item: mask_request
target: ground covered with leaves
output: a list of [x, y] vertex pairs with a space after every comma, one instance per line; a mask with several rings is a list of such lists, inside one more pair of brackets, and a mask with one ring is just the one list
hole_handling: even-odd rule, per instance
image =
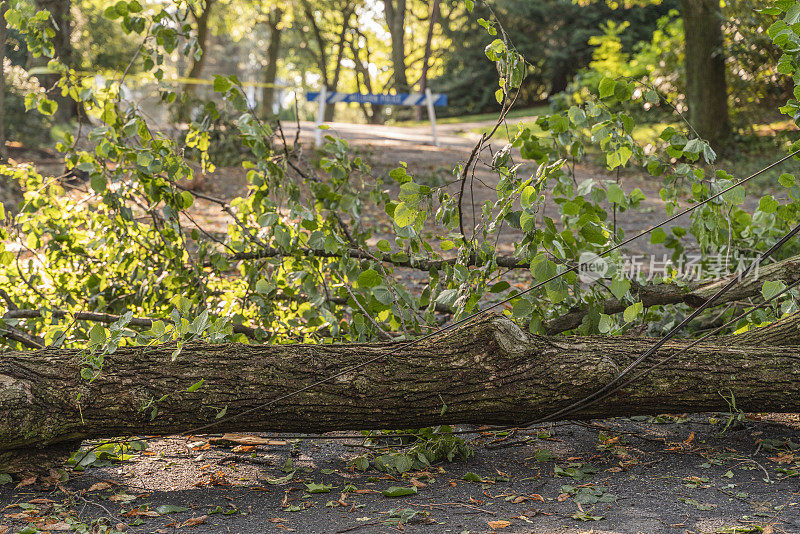
[[398, 438], [379, 439], [368, 449], [361, 438], [304, 439], [282, 436], [197, 436], [147, 439], [144, 450], [121, 453], [114, 445], [87, 444], [74, 459], [87, 465], [44, 479], [29, 479], [0, 486], [0, 532], [216, 532], [370, 533], [374, 532], [465, 533], [499, 532], [598, 533], [676, 532], [713, 533], [799, 532], [800, 528], [800, 496], [796, 478], [800, 473], [800, 427], [796, 416], [749, 416], [717, 414], [687, 417], [679, 415], [558, 424], [501, 433], [482, 431], [465, 435], [474, 454], [468, 460], [436, 463], [425, 469], [400, 472], [385, 459], [397, 450]]

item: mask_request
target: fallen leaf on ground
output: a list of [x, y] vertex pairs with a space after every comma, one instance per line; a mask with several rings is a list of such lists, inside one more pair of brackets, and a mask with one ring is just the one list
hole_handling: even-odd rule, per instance
[[226, 474], [222, 471], [218, 471], [210, 475], [209, 485], [228, 486], [232, 485], [230, 481], [226, 478]]
[[56, 522], [54, 523], [47, 523], [41, 527], [42, 530], [55, 531], [71, 531], [71, 526], [64, 522]]
[[19, 488], [31, 485], [35, 483], [38, 477], [34, 476], [33, 477], [25, 478], [20, 481], [15, 488]]
[[109, 500], [116, 502], [120, 502], [125, 503], [130, 502], [136, 499], [136, 496], [127, 494], [116, 494], [109, 497]]
[[128, 525], [125, 523], [120, 522], [115, 525], [115, 529], [118, 531], [124, 531], [126, 528], [127, 530]]
[[180, 527], [191, 527], [199, 525], [205, 522], [208, 516], [206, 515], [190, 518], [180, 525]]
[[98, 482], [89, 487], [91, 488], [87, 491], [99, 491], [111, 488], [111, 484], [107, 482]]
[[249, 446], [266, 445], [286, 445], [286, 440], [279, 440], [264, 438], [257, 436], [243, 434], [227, 433], [220, 438], [211, 438], [208, 443], [214, 446], [251, 445]]
[[10, 527], [4, 525], [0, 525], [0, 534], [6, 534], [10, 529]]
[[511, 523], [510, 521], [500, 520], [496, 520], [498, 521], [489, 521], [488, 523], [489, 527], [496, 530], [497, 529], [503, 529], [508, 527], [512, 524]]
[[123, 514], [122, 515], [126, 517], [134, 517], [138, 516], [153, 517], [158, 517], [161, 515], [157, 512], [152, 510], [142, 510], [138, 508], [134, 508]]

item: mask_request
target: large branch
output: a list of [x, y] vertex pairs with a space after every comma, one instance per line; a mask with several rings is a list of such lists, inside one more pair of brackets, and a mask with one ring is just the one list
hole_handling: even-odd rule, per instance
[[[632, 291], [645, 308], [657, 305], [686, 304], [692, 307], [698, 307], [709, 299], [731, 279], [729, 277], [699, 286], [689, 291], [674, 284], [643, 285], [635, 284]], [[720, 297], [715, 304], [720, 305], [743, 300], [760, 295], [765, 281], [781, 280], [788, 284], [800, 280], [800, 254], [782, 261], [759, 268], [757, 277], [749, 276]], [[569, 312], [548, 322], [545, 327], [547, 333], [553, 335], [577, 328], [588, 312], [585, 306]], [[623, 312], [628, 304], [614, 298], [609, 298], [600, 304], [603, 313], [610, 314]]]
[[[187, 344], [173, 362], [173, 345], [122, 348], [104, 357], [102, 374], [90, 383], [79, 376], [87, 358], [82, 350], [46, 350], [5, 354], [0, 361], [0, 449], [0, 468], [14, 455], [61, 443], [90, 438], [186, 432], [216, 422], [207, 432], [249, 431], [320, 432], [351, 429], [406, 428], [445, 424], [519, 424], [545, 416], [592, 393], [654, 343], [653, 339], [629, 337], [543, 337], [525, 333], [506, 317], [486, 316], [446, 333], [404, 349], [393, 343], [306, 345]], [[645, 366], [672, 355], [674, 359], [595, 405], [568, 415], [572, 419], [672, 412], [698, 412], [730, 409], [721, 394], [735, 396], [737, 407], [746, 411], [800, 411], [800, 355], [799, 314], [743, 337], [720, 337], [677, 354], [688, 341], [668, 342]], [[388, 357], [264, 408], [263, 404], [379, 355]], [[216, 419], [219, 412], [227, 407], [227, 417], [255, 409], [241, 417]], [[204, 379], [201, 389], [189, 393], [186, 388]]]
[[[107, 324], [115, 323], [121, 319], [121, 316], [113, 314], [93, 312], [72, 312], [56, 309], [49, 312], [53, 318], [61, 319], [71, 316], [76, 320], [95, 322]], [[42, 311], [37, 309], [16, 309], [6, 312], [1, 319], [15, 319], [38, 318], [42, 317]], [[258, 339], [261, 334], [261, 339], [268, 337], [268, 333], [262, 330], [259, 335], [259, 329], [240, 324], [233, 324], [232, 329], [234, 333], [241, 333], [252, 339]], [[133, 317], [128, 323], [131, 326], [143, 328], [152, 328], [153, 322], [159, 320], [165, 323], [172, 324], [174, 320], [167, 318], [154, 319], [148, 318]], [[41, 340], [41, 338], [30, 336], [33, 340]]]
[[[360, 259], [378, 259], [383, 262], [391, 264], [397, 267], [403, 267], [426, 271], [433, 268], [440, 269], [446, 265], [453, 265], [457, 263], [462, 265], [471, 266], [478, 264], [478, 257], [474, 252], [465, 261], [461, 261], [457, 258], [434, 260], [423, 258], [410, 258], [406, 253], [372, 253], [351, 247], [347, 252], [349, 256]], [[272, 247], [263, 247], [258, 250], [233, 254], [228, 256], [228, 260], [235, 261], [291, 256], [296, 253], [306, 256], [340, 259], [343, 254], [336, 252], [329, 252], [323, 249], [301, 248], [292, 252], [288, 252]], [[499, 255], [494, 259], [499, 267], [514, 269], [519, 268], [526, 268], [530, 266], [529, 262], [510, 256]]]

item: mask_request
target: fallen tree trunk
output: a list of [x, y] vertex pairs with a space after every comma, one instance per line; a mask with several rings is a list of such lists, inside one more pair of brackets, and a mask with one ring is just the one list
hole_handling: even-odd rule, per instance
[[[459, 423], [490, 424], [521, 424], [549, 414], [595, 391], [654, 343], [654, 339], [626, 337], [546, 337], [527, 334], [506, 318], [490, 315], [401, 351], [380, 361], [245, 416], [226, 419], [395, 348], [396, 343], [311, 345], [186, 344], [175, 362], [170, 358], [175, 346], [121, 348], [104, 359], [103, 371], [92, 383], [80, 378], [84, 351], [51, 349], [3, 355], [0, 359], [0, 451], [19, 452], [89, 438], [186, 432], [205, 424], [219, 422], [205, 432], [240, 431], [319, 432], [350, 429], [406, 428]], [[747, 411], [800, 411], [800, 314], [739, 337], [723, 337], [697, 346], [599, 403], [568, 416], [574, 419], [671, 412], [727, 411], [729, 407], [723, 396], [735, 396], [737, 408]], [[646, 365], [675, 354], [689, 342], [669, 342]], [[202, 379], [204, 385], [195, 391], [186, 390]], [[216, 419], [224, 408], [227, 417]]]

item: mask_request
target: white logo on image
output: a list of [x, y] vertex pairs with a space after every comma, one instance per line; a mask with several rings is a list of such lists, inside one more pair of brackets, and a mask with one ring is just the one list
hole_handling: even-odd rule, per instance
[[604, 277], [607, 272], [609, 267], [607, 261], [595, 253], [589, 252], [582, 252], [579, 258], [579, 262], [578, 273], [580, 281], [584, 283], [591, 284]]

